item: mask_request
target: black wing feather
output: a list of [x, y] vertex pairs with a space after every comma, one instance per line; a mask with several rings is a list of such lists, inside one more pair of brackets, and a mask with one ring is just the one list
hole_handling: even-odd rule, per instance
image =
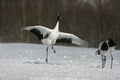
[[57, 39], [56, 42], [59, 43], [72, 43], [72, 39], [70, 38], [59, 38], [61, 39]]
[[106, 42], [103, 42], [101, 45], [101, 50], [106, 51], [104, 50], [108, 50], [108, 46]]
[[113, 41], [115, 40], [109, 39], [108, 41], [109, 47], [111, 47], [116, 46], [115, 42]]
[[40, 41], [43, 37], [43, 33], [42, 35], [41, 32], [35, 28], [34, 28], [29, 31], [36, 35], [39, 39]]

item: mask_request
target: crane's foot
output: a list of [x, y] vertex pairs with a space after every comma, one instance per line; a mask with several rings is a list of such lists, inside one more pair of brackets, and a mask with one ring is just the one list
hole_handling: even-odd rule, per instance
[[55, 53], [56, 53], [55, 49], [54, 52]]
[[48, 63], [48, 59], [46, 58], [45, 62]]

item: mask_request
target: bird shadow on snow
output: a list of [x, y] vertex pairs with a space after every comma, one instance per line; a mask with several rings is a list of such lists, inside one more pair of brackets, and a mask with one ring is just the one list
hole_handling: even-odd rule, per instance
[[[66, 65], [68, 63], [59, 63], [51, 62], [45, 63], [47, 62], [34, 61], [25, 61], [21, 63], [26, 64], [33, 64], [33, 65], [35, 64], [38, 65], [36, 64], [41, 65]], [[99, 65], [90, 65], [87, 67], [92, 68], [101, 68], [101, 66]], [[72, 63], [71, 65], [73, 65]]]
[[53, 63], [47, 62], [49, 63], [44, 62], [34, 61], [26, 61], [21, 63], [28, 64], [42, 64], [55, 65], [64, 65], [64, 63]]
[[94, 68], [101, 68], [101, 66], [99, 65], [94, 65], [96, 66], [93, 65], [89, 67]]

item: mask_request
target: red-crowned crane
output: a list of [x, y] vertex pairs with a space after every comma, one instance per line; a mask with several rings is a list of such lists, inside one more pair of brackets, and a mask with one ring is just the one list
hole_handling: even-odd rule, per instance
[[58, 14], [57, 18], [57, 22], [55, 28], [54, 29], [50, 29], [46, 27], [42, 26], [30, 26], [26, 27], [23, 29], [21, 29], [27, 31], [31, 32], [36, 35], [39, 39], [40, 40], [41, 40], [43, 44], [47, 45], [46, 52], [46, 59], [45, 60], [47, 64], [48, 62], [48, 49], [50, 45], [53, 50], [55, 54], [56, 53], [55, 49], [53, 47], [54, 44], [57, 43], [62, 42], [71, 43], [81, 46], [86, 46], [87, 44], [87, 42], [81, 39], [73, 34], [61, 32], [59, 32], [59, 26], [60, 14]]
[[113, 64], [113, 60], [112, 51], [116, 50], [115, 49], [116, 45], [114, 41], [115, 40], [109, 39], [100, 43], [99, 48], [96, 52], [97, 55], [101, 55], [102, 61], [102, 68], [106, 67], [105, 66], [106, 60], [106, 54], [108, 54], [108, 52], [111, 56], [111, 69]]

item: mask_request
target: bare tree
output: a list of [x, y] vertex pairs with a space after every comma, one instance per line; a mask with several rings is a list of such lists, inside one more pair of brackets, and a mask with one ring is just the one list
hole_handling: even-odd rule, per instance
[[81, 38], [89, 41], [94, 47], [98, 45], [100, 41], [110, 37], [114, 39], [118, 42], [119, 42], [120, 38], [119, 34], [120, 30], [120, 4], [119, 6], [120, 0], [92, 0], [92, 2], [89, 0], [90, 1], [84, 0], [18, 0], [20, 1], [14, 0], [0, 0], [0, 42], [32, 42], [37, 43], [40, 41], [36, 39], [36, 37], [31, 34], [29, 34], [25, 32], [22, 32], [19, 30], [25, 26], [34, 25], [42, 25], [47, 27], [52, 28], [55, 26], [57, 13], [59, 13], [60, 12], [62, 17], [60, 20], [60, 30], [62, 31], [69, 32], [73, 33]]

